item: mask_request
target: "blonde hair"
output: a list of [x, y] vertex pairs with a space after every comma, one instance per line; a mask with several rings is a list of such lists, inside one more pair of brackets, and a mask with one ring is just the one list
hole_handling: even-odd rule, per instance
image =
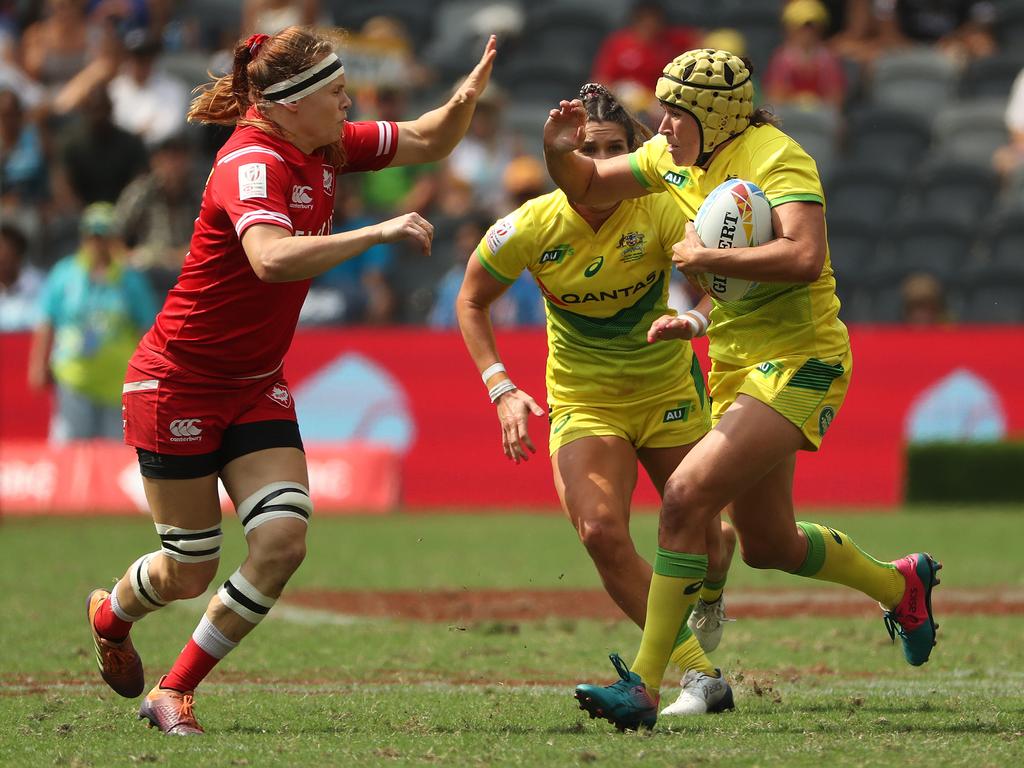
[[[232, 126], [250, 125], [277, 136], [282, 136], [281, 128], [266, 118], [247, 118], [246, 114], [250, 106], [268, 103], [263, 97], [264, 89], [304, 71], [335, 51], [344, 39], [344, 33], [339, 30], [291, 26], [271, 36], [254, 35], [237, 43], [234, 50], [232, 72], [197, 88], [187, 116], [189, 122]], [[336, 142], [319, 148], [327, 162], [340, 172], [346, 160], [340, 135]]]

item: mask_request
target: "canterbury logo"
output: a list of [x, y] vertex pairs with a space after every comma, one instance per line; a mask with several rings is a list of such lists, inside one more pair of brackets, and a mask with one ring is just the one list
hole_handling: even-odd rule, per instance
[[192, 419], [181, 419], [172, 421], [169, 426], [170, 433], [177, 437], [194, 437], [200, 435], [203, 430], [197, 426], [201, 421], [201, 419], [194, 418]]
[[309, 194], [312, 188], [309, 186], [303, 186], [297, 185], [293, 187], [291, 198], [292, 203], [299, 205], [308, 205], [312, 203], [312, 196]]

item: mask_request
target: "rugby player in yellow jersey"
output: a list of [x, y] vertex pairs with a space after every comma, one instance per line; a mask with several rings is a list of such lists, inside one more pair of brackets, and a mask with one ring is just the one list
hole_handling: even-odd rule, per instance
[[[685, 621], [707, 572], [706, 523], [726, 507], [738, 535], [744, 561], [753, 567], [777, 569], [858, 589], [882, 605], [889, 634], [900, 634], [906, 659], [915, 666], [926, 662], [936, 638], [930, 598], [940, 564], [922, 552], [889, 564], [865, 554], [847, 535], [822, 525], [794, 521], [792, 483], [797, 451], [817, 449], [843, 402], [852, 367], [848, 333], [837, 317], [839, 305], [827, 246], [823, 194], [814, 162], [799, 145], [774, 126], [770, 113], [753, 109], [750, 64], [723, 50], [701, 49], [683, 53], [666, 66], [655, 91], [665, 111], [658, 135], [628, 156], [600, 159], [579, 155], [587, 115], [579, 101], [564, 101], [552, 111], [544, 129], [545, 155], [551, 176], [572, 202], [598, 207], [655, 193], [673, 200], [684, 217], [692, 220], [707, 194], [729, 177], [758, 184], [773, 207], [774, 240], [756, 247], [721, 250], [705, 247], [690, 223], [672, 258], [677, 268], [690, 277], [708, 272], [758, 283], [741, 301], [715, 302], [708, 331], [712, 361], [709, 383], [713, 404], [713, 428], [684, 458], [665, 486], [656, 557], [641, 647], [629, 671], [617, 656], [613, 659], [621, 679], [611, 686], [580, 685], [575, 692], [581, 707], [623, 728], [652, 727], [657, 718], [658, 688], [679, 628]], [[678, 318], [666, 316], [652, 323], [648, 337], [654, 344], [690, 332]], [[690, 689], [703, 690], [709, 712], [730, 693], [719, 679], [704, 677]]]
[[[544, 414], [533, 398], [515, 387], [500, 360], [488, 309], [525, 268], [534, 276], [546, 299], [549, 354], [546, 375], [550, 412], [549, 447], [555, 484], [562, 505], [595, 564], [608, 593], [630, 619], [643, 628], [652, 568], [637, 552], [629, 532], [629, 511], [639, 460], [659, 492], [694, 443], [710, 429], [710, 409], [700, 365], [686, 340], [704, 331], [711, 299], [684, 316], [672, 342], [654, 345], [647, 342], [648, 327], [659, 317], [676, 315], [667, 307], [672, 245], [683, 237], [685, 220], [667, 195], [595, 206], [571, 205], [560, 190], [531, 200], [490, 228], [470, 260], [457, 303], [458, 320], [467, 345], [497, 408], [505, 454], [517, 464], [535, 450], [528, 433], [528, 416]], [[710, 556], [708, 590], [702, 596], [707, 607], [697, 640], [684, 622], [678, 628], [669, 654], [684, 672], [695, 666], [714, 675], [698, 642], [716, 646], [721, 633], [721, 593], [735, 544], [734, 532], [716, 516], [708, 516], [705, 546]], [[602, 85], [589, 84], [580, 91], [587, 121], [579, 152], [585, 157], [610, 158], [637, 149], [651, 131], [633, 119]]]

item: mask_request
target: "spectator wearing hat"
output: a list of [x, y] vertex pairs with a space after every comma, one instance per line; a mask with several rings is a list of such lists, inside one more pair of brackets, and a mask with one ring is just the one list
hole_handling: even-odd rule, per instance
[[450, 176], [469, 183], [477, 206], [484, 207], [497, 211], [501, 209], [503, 193], [502, 180], [506, 167], [516, 154], [514, 150], [515, 140], [503, 127], [503, 113], [506, 95], [492, 83], [489, 88], [477, 99], [477, 107], [466, 135], [449, 156], [447, 166]]
[[144, 277], [123, 263], [124, 248], [114, 233], [114, 207], [108, 203], [96, 203], [85, 209], [81, 222], [81, 244], [79, 250], [56, 264], [43, 285], [39, 307], [40, 319], [35, 330], [30, 355], [28, 375], [30, 388], [43, 390], [52, 379], [55, 386], [56, 401], [50, 431], [51, 442], [96, 438], [120, 439], [122, 433], [121, 388], [127, 364], [142, 333], [151, 325], [157, 310], [156, 300]]
[[764, 77], [764, 88], [767, 100], [774, 105], [793, 103], [808, 105], [821, 103], [839, 109], [844, 99], [846, 82], [841, 61], [826, 45], [825, 38], [829, 23], [829, 15], [825, 6], [818, 0], [794, 0], [783, 7], [782, 18], [785, 34], [784, 42], [773, 54]]
[[108, 89], [113, 107], [113, 121], [121, 128], [142, 138], [146, 145], [152, 147], [182, 131], [185, 126], [185, 115], [188, 109], [189, 95], [187, 85], [158, 68], [158, 60], [161, 48], [159, 41], [143, 30], [134, 30], [127, 35], [124, 43], [127, 56], [121, 70], [110, 83]]

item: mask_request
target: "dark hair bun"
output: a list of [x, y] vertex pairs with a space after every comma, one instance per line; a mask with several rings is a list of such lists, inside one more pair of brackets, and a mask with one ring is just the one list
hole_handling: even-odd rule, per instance
[[585, 101], [588, 99], [598, 98], [602, 96], [611, 99], [612, 97], [611, 93], [604, 85], [597, 83], [586, 83], [581, 88], [579, 92], [579, 98]]

